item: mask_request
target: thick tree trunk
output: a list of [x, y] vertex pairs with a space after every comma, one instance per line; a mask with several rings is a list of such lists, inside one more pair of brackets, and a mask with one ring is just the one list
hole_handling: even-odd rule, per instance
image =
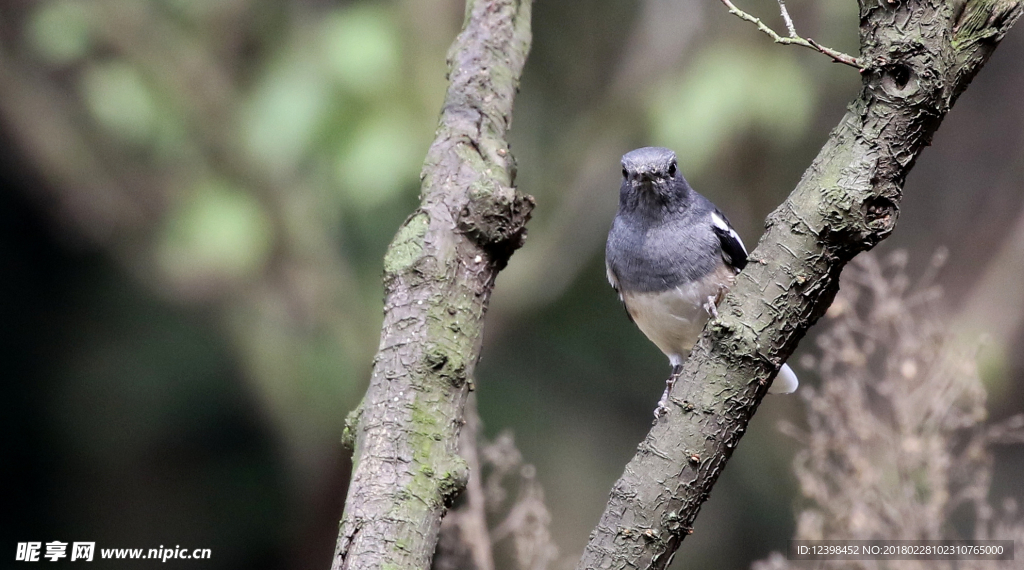
[[737, 282], [695, 348], [671, 394], [670, 412], [655, 425], [613, 488], [608, 505], [584, 552], [578, 568], [666, 568], [686, 534], [692, 533], [693, 522], [780, 366], [806, 331], [826, 311], [838, 288], [838, 277], [846, 261], [887, 237], [895, 227], [904, 179], [943, 118], [1023, 10], [1019, 0], [914, 0], [886, 1], [862, 0], [860, 10], [863, 89], [787, 201], [767, 218], [767, 230]]
[[534, 202], [513, 190], [514, 165], [506, 140], [514, 97], [530, 43], [530, 0], [472, 0], [467, 3], [466, 22], [449, 55], [450, 82], [436, 138], [425, 159], [420, 207], [402, 224], [384, 259], [385, 313], [380, 344], [366, 396], [345, 431], [354, 444], [354, 468], [332, 569], [428, 569], [436, 543], [441, 519], [447, 505], [467, 485], [467, 465], [456, 453], [464, 406], [479, 352], [484, 315], [496, 275], [525, 237], [525, 226]]

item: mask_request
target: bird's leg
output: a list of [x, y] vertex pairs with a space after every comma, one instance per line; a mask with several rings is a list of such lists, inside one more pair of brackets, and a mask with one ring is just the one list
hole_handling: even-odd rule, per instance
[[675, 382], [681, 373], [682, 369], [682, 363], [674, 366], [671, 374], [667, 380], [665, 390], [654, 412], [655, 420], [659, 419], [663, 415], [668, 412], [668, 405], [669, 393]]

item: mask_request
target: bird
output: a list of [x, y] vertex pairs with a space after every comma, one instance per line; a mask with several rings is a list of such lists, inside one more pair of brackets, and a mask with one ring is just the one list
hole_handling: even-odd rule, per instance
[[[717, 316], [717, 305], [747, 263], [747, 252], [740, 237], [722, 212], [712, 202], [692, 189], [679, 170], [676, 154], [670, 149], [659, 147], [643, 147], [622, 156], [622, 176], [618, 209], [609, 232], [606, 247], [606, 267], [608, 280], [619, 296], [630, 319], [669, 359], [673, 371], [655, 411], [655, 419], [667, 412], [668, 395], [698, 337], [709, 319]], [[768, 392], [773, 393], [792, 393], [800, 383], [791, 368], [784, 363]]]

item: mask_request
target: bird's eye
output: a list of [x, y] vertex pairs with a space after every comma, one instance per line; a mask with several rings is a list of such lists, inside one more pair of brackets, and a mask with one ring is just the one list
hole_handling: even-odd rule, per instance
[[623, 168], [622, 171], [622, 175], [624, 178], [628, 178], [628, 172], [626, 168]]
[[677, 169], [676, 163], [672, 162], [674, 163], [671, 163], [668, 170], [668, 174], [671, 176], [675, 176]]

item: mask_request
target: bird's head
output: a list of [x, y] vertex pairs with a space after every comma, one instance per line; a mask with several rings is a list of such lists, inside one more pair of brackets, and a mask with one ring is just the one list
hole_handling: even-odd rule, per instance
[[623, 189], [626, 193], [657, 198], [661, 201], [684, 198], [688, 186], [678, 170], [677, 158], [674, 152], [666, 148], [658, 147], [643, 147], [625, 154], [622, 158]]

